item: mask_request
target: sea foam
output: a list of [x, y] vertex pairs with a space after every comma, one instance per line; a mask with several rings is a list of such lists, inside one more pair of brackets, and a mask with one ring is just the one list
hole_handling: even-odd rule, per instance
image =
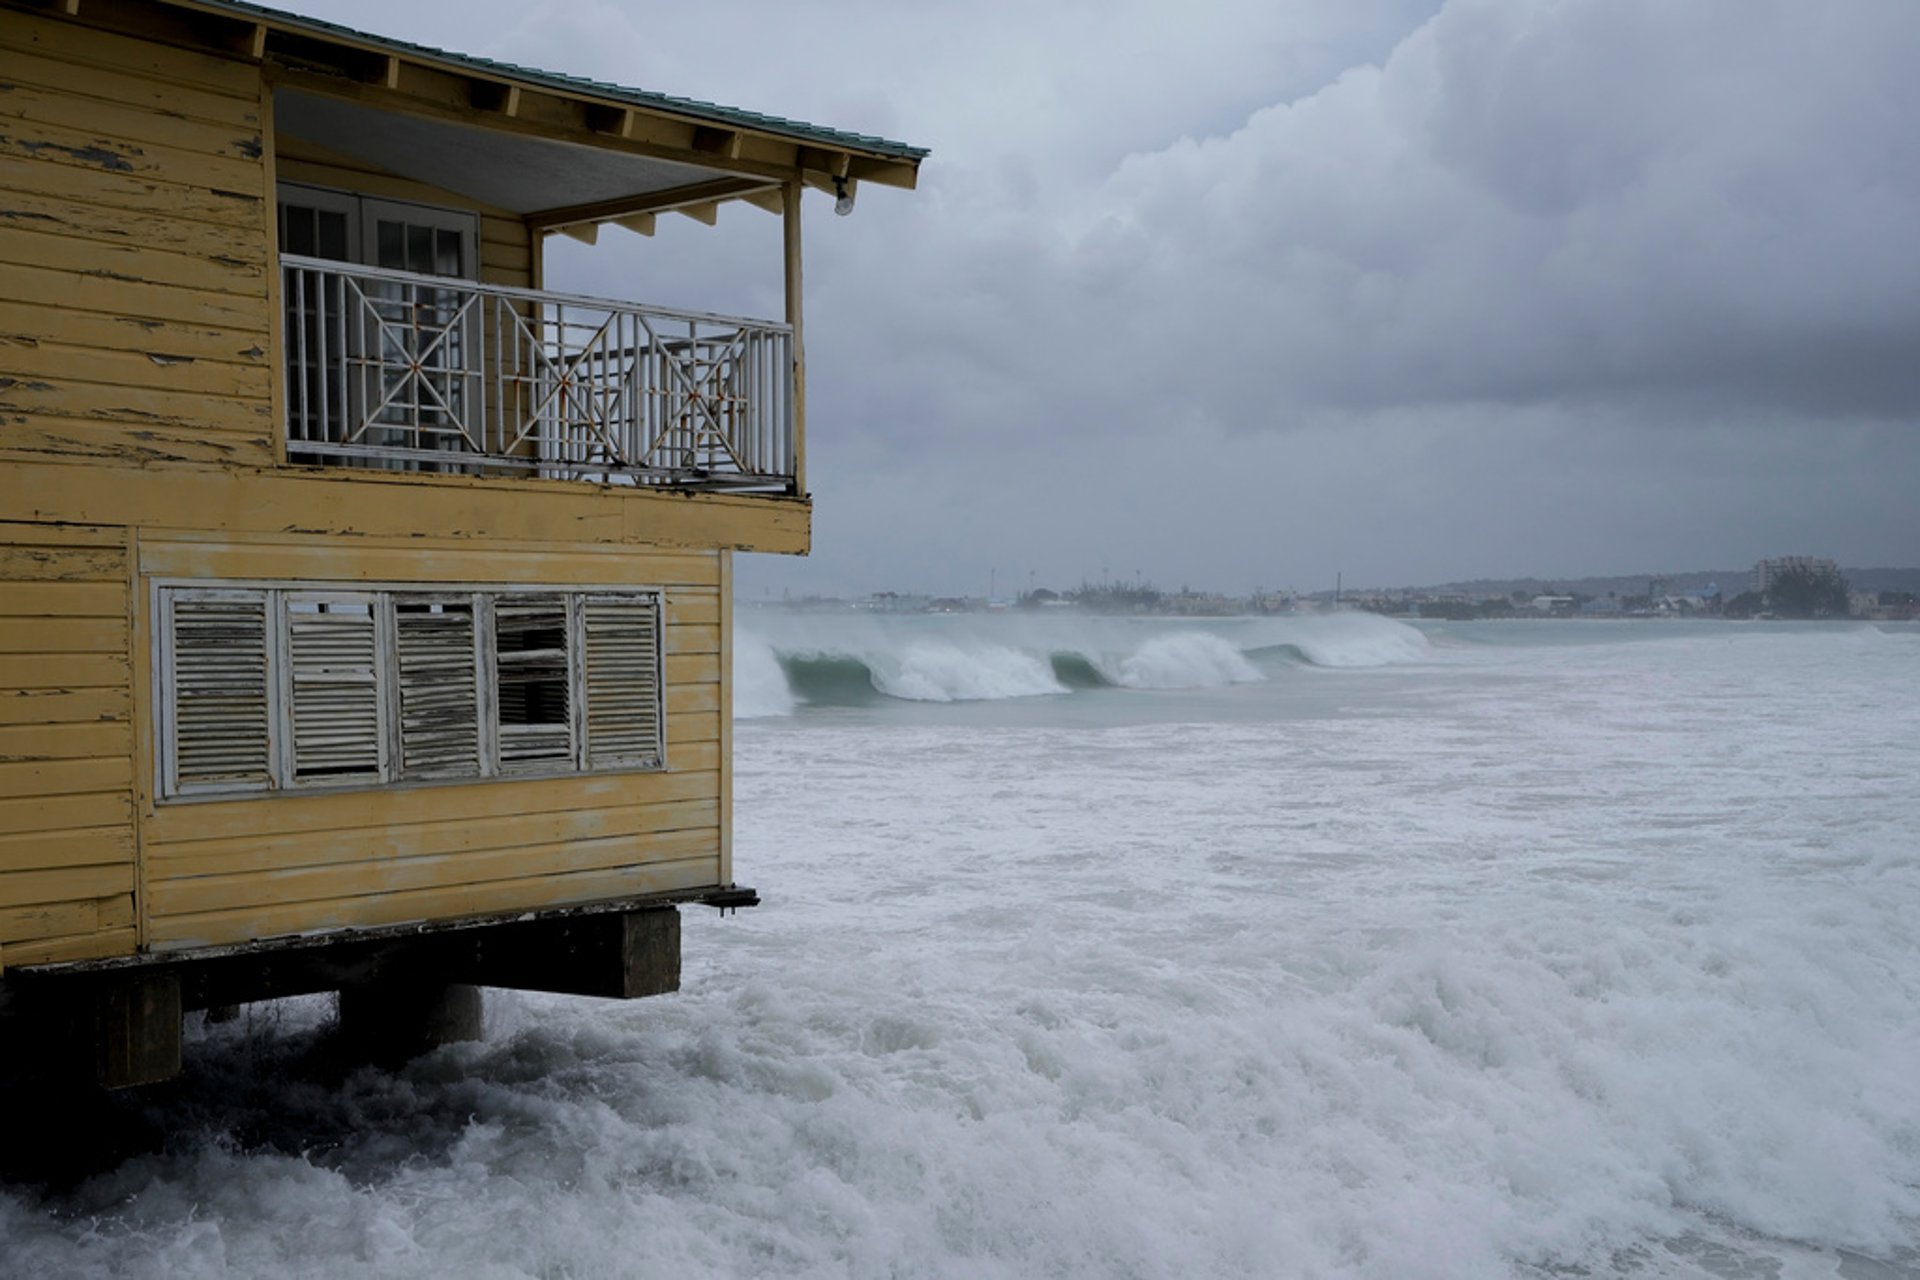
[[1196, 630], [1154, 637], [1112, 666], [1114, 683], [1129, 687], [1153, 689], [1180, 689], [1210, 687], [1257, 681], [1263, 678], [1237, 647], [1216, 635]]
[[324, 1004], [260, 1028], [243, 1019], [197, 1033], [181, 1086], [130, 1108], [170, 1125], [170, 1142], [68, 1191], [0, 1190], [0, 1254], [19, 1275], [928, 1276], [1457, 1278], [1631, 1276], [1638, 1280], [1920, 1276], [1920, 871], [1911, 835], [1920, 820], [1920, 696], [1911, 647], [1829, 629], [1614, 631], [1573, 649], [1533, 623], [1433, 660], [1146, 698], [1126, 690], [982, 703], [961, 714], [824, 716], [737, 731], [735, 871], [767, 904], [725, 919], [688, 910], [682, 991], [633, 1003], [490, 994], [489, 1037], [387, 1072], [316, 1073], [302, 1055], [324, 1040]]

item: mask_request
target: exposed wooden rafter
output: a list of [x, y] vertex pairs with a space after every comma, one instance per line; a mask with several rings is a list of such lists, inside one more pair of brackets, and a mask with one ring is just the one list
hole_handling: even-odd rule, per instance
[[509, 118], [515, 118], [520, 114], [522, 91], [520, 85], [487, 80], [474, 80], [471, 85], [470, 96], [473, 105], [483, 110], [496, 112]]
[[629, 217], [677, 210], [711, 225], [720, 202], [744, 197], [771, 196], [777, 210], [779, 197], [779, 184], [756, 178], [729, 177], [660, 192], [545, 211], [529, 215], [528, 224], [536, 231], [564, 230], [575, 225], [618, 220]]
[[730, 160], [739, 158], [743, 148], [744, 136], [739, 130], [700, 126], [694, 130], [693, 148], [699, 152]]

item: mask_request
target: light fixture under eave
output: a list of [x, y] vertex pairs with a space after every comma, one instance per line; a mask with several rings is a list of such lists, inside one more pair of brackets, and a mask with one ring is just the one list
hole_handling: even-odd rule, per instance
[[845, 217], [853, 212], [855, 203], [855, 195], [851, 184], [847, 178], [836, 175], [833, 179], [836, 198], [833, 212]]

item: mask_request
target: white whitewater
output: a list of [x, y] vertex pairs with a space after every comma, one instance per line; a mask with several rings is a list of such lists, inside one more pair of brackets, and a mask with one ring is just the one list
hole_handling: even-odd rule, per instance
[[1155, 689], [1197, 688], [1251, 682], [1261, 679], [1260, 673], [1230, 641], [1206, 632], [1183, 632], [1151, 638], [1110, 669], [1114, 683], [1129, 687]]
[[789, 715], [795, 709], [796, 703], [774, 650], [756, 632], [737, 627], [733, 652], [734, 700], [733, 712], [736, 720]]
[[[1093, 684], [1163, 690], [1211, 688], [1263, 680], [1258, 660], [1267, 655], [1326, 667], [1367, 667], [1419, 661], [1429, 653], [1424, 635], [1403, 623], [1362, 613], [1206, 620], [1107, 618], [1052, 614], [921, 616], [774, 613], [757, 616], [738, 639], [736, 661], [742, 676], [736, 716], [788, 715], [797, 707], [864, 700], [868, 694], [910, 702], [989, 701], [1071, 693], [1075, 674]], [[777, 666], [785, 672], [784, 696], [769, 674]]]
[[[499, 994], [487, 1042], [331, 1084], [298, 1073], [326, 1009], [316, 1001], [212, 1030], [192, 1047], [190, 1083], [169, 1104], [176, 1140], [59, 1195], [0, 1189], [0, 1270], [23, 1276], [1274, 1277], [1611, 1277], [1892, 1280], [1920, 1270], [1920, 633], [1864, 627], [1496, 625], [1340, 634], [1267, 622], [1088, 629], [1077, 652], [1119, 663], [1166, 635], [1212, 634], [1260, 671], [1261, 681], [962, 701], [811, 705], [738, 725], [736, 868], [767, 904], [726, 920], [690, 913], [683, 993], [627, 1005]], [[1050, 653], [1059, 637], [982, 628], [867, 634], [865, 659], [920, 638], [966, 652]], [[852, 652], [856, 636], [753, 620], [769, 653]], [[1350, 667], [1339, 654], [1401, 655]]]

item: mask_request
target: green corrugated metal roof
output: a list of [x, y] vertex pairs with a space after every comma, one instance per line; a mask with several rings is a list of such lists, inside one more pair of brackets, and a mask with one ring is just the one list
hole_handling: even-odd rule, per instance
[[540, 70], [359, 31], [345, 26], [239, 0], [191, 0], [192, 7], [229, 13], [244, 18], [270, 21], [276, 25], [328, 38], [343, 38], [392, 54], [459, 66], [478, 73], [551, 87], [565, 92], [591, 94], [608, 100], [723, 125], [752, 129], [828, 148], [855, 149], [877, 156], [916, 161], [929, 154], [927, 150], [879, 137], [848, 132], [716, 104]]

